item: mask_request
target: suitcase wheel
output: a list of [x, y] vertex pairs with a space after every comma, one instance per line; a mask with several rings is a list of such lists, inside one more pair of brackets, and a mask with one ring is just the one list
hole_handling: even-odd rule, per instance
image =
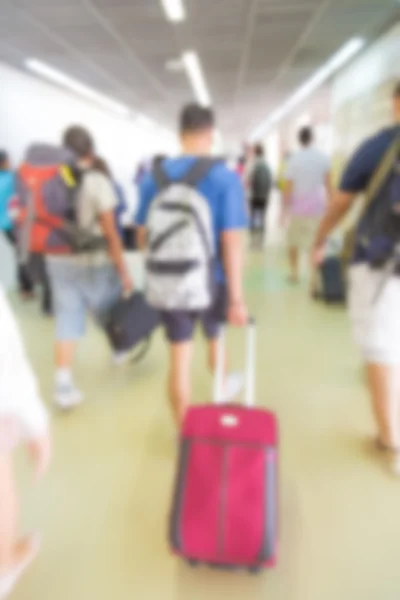
[[240, 570], [240, 566], [231, 565], [227, 565], [215, 563], [208, 563], [208, 567], [215, 570], [230, 572], [235, 572]]
[[190, 567], [195, 568], [199, 566], [199, 561], [191, 559], [189, 559], [188, 558], [187, 563]]

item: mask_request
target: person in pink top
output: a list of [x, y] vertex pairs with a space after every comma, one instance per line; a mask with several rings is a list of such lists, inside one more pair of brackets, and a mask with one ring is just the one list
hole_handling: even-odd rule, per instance
[[[288, 239], [290, 272], [290, 282], [299, 283], [299, 262], [301, 251], [311, 254], [313, 243], [319, 223], [324, 213], [331, 192], [330, 175], [330, 162], [327, 156], [315, 147], [313, 130], [309, 127], [303, 127], [299, 133], [300, 150], [292, 155], [289, 159], [284, 177], [285, 182], [283, 195], [285, 219], [289, 219]], [[311, 285], [311, 294], [316, 293], [316, 280], [315, 271], [312, 266]]]
[[0, 326], [1, 330], [0, 345], [0, 600], [8, 598], [20, 578], [37, 556], [40, 548], [40, 536], [37, 534], [21, 537], [19, 533], [19, 497], [16, 486], [13, 457], [18, 446], [24, 444], [33, 463], [35, 479], [39, 480], [47, 471], [52, 455], [48, 413], [42, 401], [35, 376], [28, 360], [18, 327], [4, 292], [0, 286]]

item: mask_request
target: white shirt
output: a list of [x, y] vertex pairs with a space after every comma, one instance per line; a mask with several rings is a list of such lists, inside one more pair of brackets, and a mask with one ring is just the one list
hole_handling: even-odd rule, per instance
[[0, 417], [10, 417], [18, 421], [27, 439], [33, 439], [45, 433], [48, 426], [48, 414], [40, 397], [36, 379], [26, 355], [20, 334], [14, 317], [7, 302], [4, 292], [0, 288], [0, 413]]
[[326, 200], [326, 177], [330, 169], [330, 162], [327, 156], [313, 146], [302, 149], [291, 157], [288, 162], [286, 172], [286, 179], [293, 182], [292, 213], [300, 215], [307, 215], [311, 216], [321, 214], [325, 208]]

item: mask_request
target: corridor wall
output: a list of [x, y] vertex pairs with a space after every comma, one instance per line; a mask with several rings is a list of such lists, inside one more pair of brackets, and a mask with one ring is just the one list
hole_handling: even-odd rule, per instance
[[[392, 98], [395, 82], [400, 79], [400, 24], [397, 24], [364, 52], [335, 78], [332, 88], [334, 146], [334, 172], [335, 182], [339, 181], [345, 165], [351, 155], [361, 142], [374, 134], [380, 129], [393, 123]], [[344, 222], [344, 228], [352, 227], [358, 219], [363, 206], [361, 199], [354, 207]]]
[[362, 140], [371, 135], [392, 121], [392, 104], [391, 99], [395, 81], [400, 79], [400, 25], [399, 23], [362, 54], [347, 68], [334, 79], [332, 92], [333, 96], [333, 117], [335, 137], [334, 144], [339, 169], [351, 153]]
[[156, 152], [171, 152], [174, 147], [173, 137], [166, 134], [164, 130], [150, 129], [138, 122], [124, 118], [104, 110], [96, 105], [67, 92], [26, 73], [18, 71], [0, 63], [0, 80], [1, 84], [0, 105], [0, 146], [7, 148], [16, 162], [20, 160], [27, 145], [33, 141], [45, 141], [58, 143], [65, 128], [71, 124], [78, 123], [87, 126], [95, 136], [98, 152], [109, 161], [116, 176], [123, 184], [131, 181], [133, 172], [139, 160]]

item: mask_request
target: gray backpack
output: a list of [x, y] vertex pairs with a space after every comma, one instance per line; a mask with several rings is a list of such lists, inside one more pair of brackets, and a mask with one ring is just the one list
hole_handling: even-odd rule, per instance
[[148, 232], [147, 275], [147, 301], [155, 308], [168, 311], [179, 310], [197, 311], [206, 309], [211, 305], [213, 297], [213, 280], [215, 260], [215, 245], [212, 217], [208, 201], [196, 188], [199, 183], [219, 161], [208, 159], [198, 159], [183, 179], [171, 180], [164, 171], [162, 165], [156, 165], [153, 175], [159, 190], [151, 205], [147, 223]]

